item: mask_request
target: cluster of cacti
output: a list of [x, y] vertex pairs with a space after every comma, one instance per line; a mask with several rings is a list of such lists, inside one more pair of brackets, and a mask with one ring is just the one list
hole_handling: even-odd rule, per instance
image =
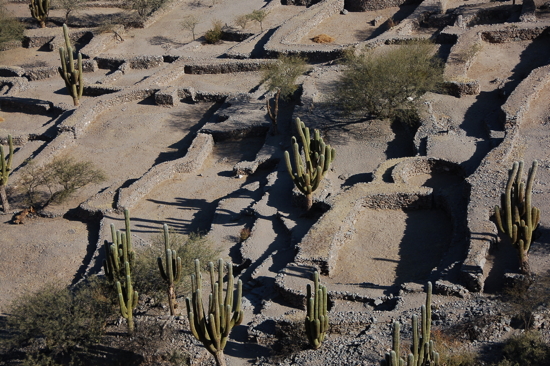
[[225, 366], [226, 365], [223, 353], [224, 348], [229, 337], [230, 332], [234, 326], [241, 324], [243, 317], [243, 311], [241, 310], [242, 284], [240, 279], [237, 284], [236, 297], [234, 294], [234, 279], [232, 270], [233, 266], [231, 263], [227, 263], [228, 277], [225, 299], [223, 299], [223, 275], [224, 263], [222, 259], [218, 259], [218, 271], [217, 282], [213, 263], [209, 262], [209, 267], [211, 287], [211, 292], [209, 298], [208, 313], [204, 311], [202, 296], [202, 278], [201, 273], [200, 262], [197, 258], [195, 261], [195, 273], [191, 275], [192, 291], [192, 299], [186, 298], [186, 303], [190, 326], [192, 334], [197, 338], [214, 357], [218, 366]]
[[6, 187], [8, 183], [8, 179], [11, 172], [11, 166], [13, 158], [13, 154], [14, 150], [13, 147], [13, 143], [11, 135], [8, 135], [8, 150], [9, 148], [8, 156], [6, 157], [3, 146], [0, 144], [0, 199], [3, 207], [3, 211], [5, 212], [9, 211], [9, 203], [7, 198]]
[[82, 56], [80, 52], [78, 53], [77, 60], [77, 66], [75, 70], [75, 67], [73, 53], [73, 49], [69, 39], [67, 26], [64, 23], [63, 30], [66, 48], [61, 47], [59, 50], [61, 59], [61, 67], [57, 68], [64, 81], [68, 91], [72, 97], [75, 106], [79, 106], [79, 101], [82, 96], [84, 87], [82, 67]]
[[523, 161], [515, 162], [512, 168], [509, 172], [509, 176], [505, 191], [501, 196], [502, 208], [495, 206], [495, 219], [499, 231], [507, 235], [518, 252], [520, 260], [520, 268], [523, 274], [527, 274], [530, 272], [528, 262], [528, 253], [532, 240], [533, 231], [538, 227], [540, 216], [540, 210], [531, 204], [533, 182], [537, 171], [538, 163], [535, 159], [529, 171], [526, 185], [522, 180], [523, 166]]
[[32, 17], [39, 22], [41, 28], [46, 28], [46, 20], [48, 16], [49, 12], [50, 4], [50, 0], [31, 0], [29, 6], [31, 13]]
[[161, 275], [168, 285], [168, 297], [170, 312], [171, 315], [175, 315], [178, 306], [176, 301], [175, 288], [175, 284], [181, 280], [182, 272], [182, 263], [181, 258], [176, 256], [176, 251], [171, 249], [170, 250], [169, 235], [169, 231], [168, 226], [164, 223], [163, 228], [165, 251], [165, 258], [166, 266], [163, 265], [162, 257], [158, 257], [158, 264]]
[[313, 202], [313, 193], [318, 187], [325, 174], [329, 169], [332, 162], [335, 156], [335, 149], [325, 144], [318, 129], [314, 130], [313, 138], [311, 138], [309, 130], [299, 118], [296, 118], [296, 128], [301, 140], [305, 162], [301, 157], [299, 146], [295, 137], [292, 137], [292, 143], [294, 162], [294, 167], [291, 162], [289, 153], [285, 150], [285, 158], [287, 169], [295, 185], [307, 198], [307, 210], [311, 209]]
[[329, 325], [327, 310], [327, 288], [319, 283], [319, 274], [316, 270], [314, 273], [314, 282], [313, 289], [309, 283], [307, 286], [307, 296], [306, 300], [307, 312], [305, 323], [305, 330], [310, 344], [314, 349], [318, 349], [321, 345]]
[[[434, 342], [430, 340], [431, 324], [431, 306], [432, 284], [428, 281], [426, 299], [426, 304], [421, 307], [421, 323], [419, 326], [417, 314], [412, 316], [412, 323], [413, 341], [411, 347], [411, 351], [408, 355], [407, 360], [407, 366], [439, 366], [439, 355], [434, 348]], [[381, 361], [381, 366], [398, 366], [405, 365], [405, 361], [399, 356], [400, 348], [400, 325], [397, 321], [393, 323], [392, 344], [392, 350], [385, 355], [385, 359]]]
[[131, 273], [135, 264], [135, 254], [132, 249], [129, 210], [124, 210], [125, 222], [125, 232], [116, 231], [111, 223], [112, 244], [106, 243], [106, 259], [103, 263], [105, 274], [111, 281], [115, 282], [121, 314], [127, 321], [128, 327], [128, 331], [131, 335], [134, 331], [133, 310], [137, 307], [138, 299], [138, 293], [133, 289]]

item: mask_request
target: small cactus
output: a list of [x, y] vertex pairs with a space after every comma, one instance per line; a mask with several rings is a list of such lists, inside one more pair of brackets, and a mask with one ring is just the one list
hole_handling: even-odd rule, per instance
[[109, 227], [111, 228], [112, 244], [105, 241], [106, 253], [106, 258], [103, 262], [104, 271], [106, 276], [112, 281], [119, 281], [125, 278], [126, 274], [125, 272], [124, 263], [129, 262], [130, 270], [134, 268], [135, 262], [135, 253], [132, 249], [131, 238], [130, 217], [128, 209], [124, 211], [125, 221], [125, 231], [121, 232], [116, 230], [113, 224]]
[[305, 329], [310, 344], [314, 349], [318, 349], [321, 345], [325, 337], [329, 322], [328, 318], [327, 309], [328, 302], [327, 299], [327, 288], [319, 283], [319, 274], [316, 270], [314, 273], [314, 282], [313, 289], [309, 283], [307, 286], [307, 296], [306, 300], [307, 312], [305, 323]]
[[[408, 355], [406, 365], [409, 366], [439, 366], [439, 355], [434, 348], [434, 342], [430, 340], [431, 326], [431, 306], [432, 284], [428, 281], [426, 297], [426, 303], [421, 308], [421, 323], [419, 327], [417, 314], [412, 316], [412, 321], [413, 341], [411, 347], [411, 351]], [[385, 355], [385, 359], [381, 361], [381, 366], [401, 366], [405, 365], [405, 361], [399, 356], [400, 348], [400, 326], [399, 322], [394, 322], [392, 336], [392, 350]]]
[[295, 124], [301, 140], [305, 162], [301, 157], [299, 146], [295, 137], [292, 137], [292, 143], [294, 162], [294, 167], [291, 161], [289, 152], [285, 150], [285, 159], [288, 172], [297, 188], [307, 197], [307, 211], [313, 206], [313, 193], [318, 187], [321, 181], [328, 170], [335, 156], [335, 149], [330, 147], [330, 145], [326, 145], [320, 135], [319, 130], [314, 130], [314, 135], [311, 139], [309, 129], [296, 117]]
[[496, 206], [494, 211], [496, 224], [499, 231], [507, 235], [518, 252], [520, 260], [520, 269], [522, 273], [529, 274], [528, 253], [532, 240], [532, 233], [538, 226], [540, 218], [540, 210], [531, 204], [532, 193], [532, 189], [538, 165], [538, 161], [534, 160], [531, 169], [529, 169], [527, 183], [522, 182], [523, 161], [514, 163], [512, 168], [509, 172], [509, 176], [505, 191], [501, 196], [502, 207]]
[[138, 301], [138, 293], [133, 289], [132, 280], [132, 273], [135, 263], [135, 254], [132, 249], [131, 238], [130, 219], [129, 210], [124, 210], [125, 222], [125, 232], [117, 231], [112, 223], [111, 225], [111, 233], [113, 242], [110, 246], [106, 240], [106, 258], [103, 262], [104, 269], [106, 277], [114, 283], [117, 292], [121, 314], [127, 321], [129, 334], [133, 334], [134, 330], [133, 310], [137, 307]]
[[182, 262], [180, 257], [176, 257], [176, 251], [169, 248], [169, 231], [168, 226], [164, 223], [163, 228], [165, 251], [165, 257], [166, 267], [163, 263], [161, 256], [157, 259], [161, 277], [168, 283], [168, 296], [170, 311], [170, 315], [175, 315], [178, 306], [175, 293], [175, 284], [181, 280], [182, 270]]
[[116, 281], [116, 286], [118, 297], [121, 314], [127, 321], [128, 329], [128, 333], [132, 336], [134, 329], [133, 310], [137, 307], [138, 301], [138, 292], [133, 290], [132, 282], [129, 263], [125, 261], [124, 265], [126, 276], [125, 280], [122, 285], [120, 281]]
[[242, 290], [242, 283], [240, 279], [237, 285], [236, 297], [233, 289], [234, 279], [232, 271], [233, 265], [230, 263], [227, 264], [228, 272], [228, 279], [225, 297], [223, 303], [223, 271], [224, 263], [222, 259], [218, 259], [218, 275], [216, 280], [213, 262], [209, 262], [209, 268], [211, 284], [211, 292], [209, 296], [209, 304], [207, 314], [204, 310], [202, 298], [202, 277], [200, 269], [200, 262], [197, 258], [195, 261], [195, 273], [191, 275], [192, 291], [192, 299], [186, 298], [186, 303], [191, 331], [195, 338], [202, 342], [206, 349], [213, 355], [218, 366], [226, 366], [223, 351], [226, 343], [229, 338], [229, 334], [233, 327], [241, 324], [243, 317], [243, 311], [241, 310]]
[[7, 198], [6, 187], [8, 183], [8, 179], [11, 172], [11, 168], [13, 157], [14, 151], [13, 147], [13, 143], [11, 135], [8, 135], [8, 150], [9, 148], [8, 156], [6, 157], [3, 146], [0, 143], [0, 199], [5, 213], [9, 211], [10, 208], [9, 203]]
[[77, 68], [75, 69], [73, 53], [73, 49], [69, 39], [67, 26], [64, 23], [63, 30], [66, 48], [61, 47], [59, 50], [61, 61], [61, 66], [58, 70], [65, 83], [66, 86], [69, 93], [73, 99], [74, 106], [78, 106], [80, 98], [82, 97], [84, 84], [83, 80], [82, 61], [82, 56], [80, 52], [78, 53], [77, 60]]
[[50, 0], [31, 0], [29, 7], [32, 17], [39, 22], [41, 28], [46, 28], [46, 20], [49, 14]]

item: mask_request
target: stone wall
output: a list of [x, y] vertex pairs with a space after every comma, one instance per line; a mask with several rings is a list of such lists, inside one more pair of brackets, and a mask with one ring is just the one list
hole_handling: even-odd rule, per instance
[[485, 266], [490, 246], [497, 240], [497, 230], [495, 225], [489, 220], [492, 214], [492, 208], [499, 203], [500, 194], [507, 179], [507, 172], [513, 162], [516, 150], [520, 150], [523, 142], [519, 138], [519, 131], [524, 121], [524, 114], [529, 109], [532, 102], [538, 98], [540, 92], [550, 81], [550, 65], [534, 69], [516, 88], [510, 95], [505, 104], [501, 107], [503, 120], [505, 128], [505, 136], [502, 142], [484, 158], [476, 172], [467, 179], [472, 188], [467, 216], [470, 235], [470, 244], [467, 256], [462, 266], [461, 272], [462, 278], [470, 291], [482, 291], [486, 275], [487, 275]]

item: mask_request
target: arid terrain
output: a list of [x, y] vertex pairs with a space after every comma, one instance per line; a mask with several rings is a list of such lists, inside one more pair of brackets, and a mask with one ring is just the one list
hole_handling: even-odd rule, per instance
[[[505, 273], [518, 273], [516, 251], [498, 235], [491, 217], [504, 187], [508, 170], [514, 161], [540, 162], [533, 190], [533, 204], [541, 209], [541, 221], [530, 254], [531, 271], [538, 277], [550, 271], [550, 14], [544, 2], [430, 1], [361, 12], [344, 10], [344, 1], [326, 0], [307, 7], [260, 0], [172, 0], [141, 22], [140, 27], [119, 25], [100, 32], [98, 27], [121, 23], [136, 13], [115, 2], [90, 1], [70, 17], [69, 26], [78, 50], [91, 65], [84, 73], [86, 87], [79, 107], [75, 108], [57, 71], [64, 13], [61, 8], [52, 10], [45, 30], [33, 23], [26, 2], [8, 2], [5, 7], [27, 25], [25, 45], [0, 51], [0, 142], [10, 135], [16, 138], [13, 171], [7, 187], [12, 210], [0, 215], [0, 313], [6, 314], [13, 299], [54, 282], [71, 286], [93, 274], [102, 273], [103, 243], [111, 238], [109, 224], [124, 228], [123, 209], [130, 210], [133, 241], [138, 255], [158, 237], [164, 222], [181, 234], [202, 233], [208, 237], [222, 258], [242, 267], [244, 322], [234, 330], [226, 352], [228, 365], [265, 364], [304, 365], [376, 365], [391, 344], [391, 320], [405, 323], [424, 301], [423, 285], [434, 282], [434, 327], [478, 322], [476, 331], [461, 339], [461, 347], [490, 354], [494, 345], [519, 331], [495, 297], [503, 291]], [[346, 117], [335, 112], [329, 96], [344, 67], [338, 60], [345, 50], [380, 52], [399, 47], [407, 38], [433, 38], [445, 65], [445, 78], [451, 92], [427, 93], [418, 104], [426, 107], [418, 130], [384, 120]], [[63, 155], [93, 163], [105, 172], [105, 182], [87, 185], [62, 204], [51, 204], [19, 226], [11, 219], [28, 206], [17, 185], [28, 158], [41, 166]], [[306, 214], [286, 169], [283, 153], [289, 149], [295, 117], [320, 130], [324, 138], [336, 151], [336, 158], [315, 196], [312, 212]], [[303, 300], [314, 269], [319, 270], [329, 293], [331, 327], [320, 351], [308, 349], [303, 340], [290, 347], [280, 330], [304, 321]], [[299, 54], [308, 60], [309, 71], [297, 79], [301, 87], [295, 100], [280, 103], [278, 135], [271, 135], [265, 103], [271, 96], [262, 80], [262, 66], [282, 54]], [[172, 322], [178, 333], [159, 352], [178, 348], [190, 353], [192, 365], [214, 362], [188, 331], [187, 317], [168, 318], [166, 307], [138, 305], [137, 327], [156, 318]], [[269, 12], [262, 25], [251, 21], [244, 30], [235, 25], [235, 17], [261, 8]], [[203, 38], [215, 19], [225, 25], [223, 42], [208, 45]], [[548, 340], [549, 316], [545, 308], [537, 308], [535, 326]], [[180, 23], [189, 14], [197, 17], [196, 40]], [[335, 37], [331, 44], [316, 44], [311, 39], [320, 33]], [[502, 316], [503, 322], [478, 321], [489, 314]], [[124, 321], [109, 325], [113, 332], [124, 332]], [[251, 229], [249, 238], [240, 240], [242, 229]], [[180, 308], [184, 308], [184, 293], [179, 296]]]

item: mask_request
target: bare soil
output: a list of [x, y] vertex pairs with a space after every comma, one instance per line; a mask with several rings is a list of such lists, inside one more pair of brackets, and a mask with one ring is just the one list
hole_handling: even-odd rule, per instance
[[[98, 238], [108, 235], [108, 228], [99, 234], [97, 224], [79, 221], [65, 214], [100, 191], [117, 189], [140, 177], [154, 165], [184, 156], [199, 126], [210, 121], [220, 105], [213, 103], [184, 103], [172, 108], [163, 108], [149, 99], [115, 107], [99, 116], [76, 145], [64, 152], [78, 160], [90, 160], [106, 171], [108, 178], [104, 183], [86, 186], [67, 202], [48, 209], [62, 216], [54, 218], [32, 217], [23, 225], [11, 225], [12, 214], [26, 207], [15, 191], [18, 182], [10, 182], [13, 191], [13, 212], [0, 215], [0, 312], [6, 313], [11, 301], [25, 292], [32, 292], [50, 281], [69, 285], [78, 279], [88, 264]], [[188, 174], [160, 184], [131, 210], [133, 234], [148, 243], [164, 222], [182, 233], [211, 231], [215, 222], [226, 221], [210, 232], [225, 259], [242, 260], [238, 246], [240, 230], [255, 220], [256, 229], [245, 249], [256, 260], [243, 276], [247, 281], [245, 305], [247, 322], [253, 321], [255, 315], [280, 316], [293, 309], [273, 293], [271, 285], [277, 272], [294, 259], [294, 246], [317, 218], [303, 217], [301, 209], [291, 205], [292, 185], [282, 163], [272, 170], [259, 170], [257, 174], [239, 179], [232, 174], [233, 165], [240, 161], [253, 159], [264, 143], [271, 143], [279, 155], [288, 145], [289, 135], [286, 131], [280, 138], [258, 137], [216, 143], [214, 151], [198, 174]], [[358, 217], [354, 238], [341, 250], [335, 276], [329, 281], [334, 288], [365, 287], [380, 295], [388, 294], [404, 282], [422, 282], [441, 257], [452, 232], [451, 220], [440, 210], [430, 210], [409, 212], [364, 210]], [[482, 94], [458, 99], [448, 95], [428, 93], [425, 98], [431, 102], [442, 131], [431, 147], [431, 155], [461, 164], [471, 174], [491, 147], [482, 119], [500, 106], [495, 79], [507, 80], [505, 89], [510, 93], [531, 70], [548, 62], [550, 51], [539, 41], [519, 41], [505, 44], [484, 44], [467, 74], [469, 78], [480, 80]], [[221, 1], [212, 6], [184, 0], [149, 28], [127, 30], [124, 41], [108, 51], [109, 55], [173, 55], [199, 59], [218, 57], [236, 43], [224, 42], [218, 45], [206, 45], [193, 41], [189, 33], [181, 29], [181, 19], [189, 13], [202, 18], [196, 33], [202, 35], [216, 18], [230, 25], [236, 16], [261, 8], [265, 3], [259, 0]], [[323, 126], [326, 139], [338, 152], [326, 184], [338, 191], [358, 182], [370, 181], [377, 166], [388, 159], [414, 155], [410, 134], [402, 127], [377, 120], [360, 120]], [[541, 235], [534, 245], [531, 261], [533, 271], [539, 274], [550, 269], [548, 256], [550, 197], [550, 133], [550, 86], [546, 88], [529, 112], [530, 126], [521, 133], [526, 142], [523, 158], [528, 162], [538, 158], [540, 166], [533, 199], [542, 210]], [[336, 38], [336, 43], [345, 44], [365, 40], [376, 31], [369, 22], [377, 16], [388, 18], [398, 10], [392, 8], [376, 12], [337, 15], [323, 22], [301, 41], [306, 44], [317, 34], [325, 33]], [[260, 73], [237, 73], [220, 75], [186, 75], [177, 84], [215, 92], [225, 91], [248, 92], [260, 84]], [[41, 134], [60, 123], [50, 114], [28, 114], [24, 111], [0, 110], [0, 135]], [[40, 65], [57, 66], [58, 53], [31, 49], [0, 51], [0, 63], [11, 66]], [[67, 103], [71, 101], [60, 78], [35, 81], [20, 97]], [[228, 353], [230, 365], [244, 365], [266, 350], [246, 346], [246, 335], [241, 335]], [[279, 5], [271, 11], [264, 24], [264, 29], [274, 28], [304, 8]], [[15, 169], [46, 146], [44, 141], [33, 141], [15, 150]], [[113, 85], [132, 86], [160, 69], [130, 71]], [[95, 8], [86, 10], [74, 17], [111, 14], [121, 9]], [[450, 181], [435, 181], [431, 175], [415, 177], [417, 184], [444, 186]], [[282, 215], [303, 226], [288, 232], [276, 215]], [[27, 16], [26, 4], [9, 4], [9, 9], [19, 16]], [[259, 214], [254, 220], [242, 214], [242, 209], [254, 205]], [[338, 77], [338, 71], [329, 71], [318, 84], [323, 85]], [[364, 305], [335, 302], [337, 310], [355, 309]], [[107, 218], [122, 229], [122, 216], [111, 212]], [[85, 75], [92, 82], [104, 78], [107, 70]], [[259, 31], [259, 25], [251, 23], [247, 30]], [[275, 300], [265, 309], [263, 300]], [[409, 307], [420, 303], [416, 297]], [[463, 3], [448, 2], [449, 7]]]

